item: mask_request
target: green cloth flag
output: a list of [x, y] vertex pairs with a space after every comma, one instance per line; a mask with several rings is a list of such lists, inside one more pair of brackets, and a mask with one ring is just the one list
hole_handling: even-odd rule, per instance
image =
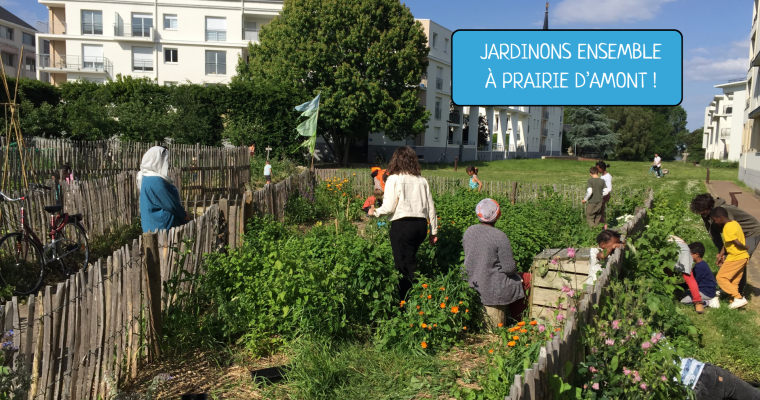
[[307, 147], [313, 156], [315, 149], [317, 124], [319, 111], [319, 107], [321, 92], [314, 99], [295, 107], [295, 110], [302, 112], [301, 116], [309, 118], [303, 122], [296, 128], [300, 136], [310, 137], [304, 142], [302, 146]]

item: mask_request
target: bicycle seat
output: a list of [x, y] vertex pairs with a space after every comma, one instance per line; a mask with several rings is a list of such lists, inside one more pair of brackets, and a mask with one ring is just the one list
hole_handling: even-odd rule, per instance
[[45, 206], [44, 209], [47, 212], [53, 214], [51, 213], [55, 213], [61, 211], [63, 207], [62, 205], [55, 205], [51, 206]]

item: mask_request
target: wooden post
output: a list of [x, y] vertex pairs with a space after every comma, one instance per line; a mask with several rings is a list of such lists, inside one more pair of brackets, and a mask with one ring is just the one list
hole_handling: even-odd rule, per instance
[[709, 168], [710, 167], [706, 168], [706, 184], [707, 184], [711, 183], [709, 182], [710, 178], [710, 172]]
[[513, 206], [515, 204], [517, 188], [517, 182], [512, 182], [512, 184], [510, 196], [510, 201]]
[[157, 234], [152, 232], [143, 233], [142, 242], [144, 255], [143, 262], [143, 271], [146, 277], [148, 284], [147, 299], [149, 315], [149, 325], [152, 347], [150, 344], [148, 349], [152, 350], [152, 360], [157, 360], [160, 355], [160, 342], [162, 335], [161, 290], [162, 286], [160, 268], [160, 255]]
[[457, 171], [458, 157], [455, 157], [454, 169], [455, 173]]

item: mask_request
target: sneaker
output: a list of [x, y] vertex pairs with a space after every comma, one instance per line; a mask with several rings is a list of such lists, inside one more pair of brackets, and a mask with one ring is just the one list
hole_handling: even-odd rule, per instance
[[729, 307], [731, 309], [736, 309], [744, 306], [748, 304], [748, 301], [743, 297], [744, 298], [734, 300]]
[[695, 310], [697, 314], [704, 314], [704, 308], [703, 304], [699, 303], [695, 303]]
[[713, 308], [717, 309], [720, 308], [720, 303], [718, 298], [716, 294], [716, 297], [712, 298], [707, 304], [709, 308]]

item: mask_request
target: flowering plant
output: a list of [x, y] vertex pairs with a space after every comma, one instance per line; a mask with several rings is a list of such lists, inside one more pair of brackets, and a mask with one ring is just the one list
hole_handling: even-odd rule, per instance
[[[25, 371], [23, 355], [15, 358], [13, 368], [7, 366], [18, 350], [13, 344], [13, 338], [16, 333], [12, 329], [0, 336], [0, 400], [5, 400], [15, 398], [25, 398], [28, 390], [31, 384], [31, 376]], [[0, 312], [2, 312], [4, 307], [0, 306]]]

